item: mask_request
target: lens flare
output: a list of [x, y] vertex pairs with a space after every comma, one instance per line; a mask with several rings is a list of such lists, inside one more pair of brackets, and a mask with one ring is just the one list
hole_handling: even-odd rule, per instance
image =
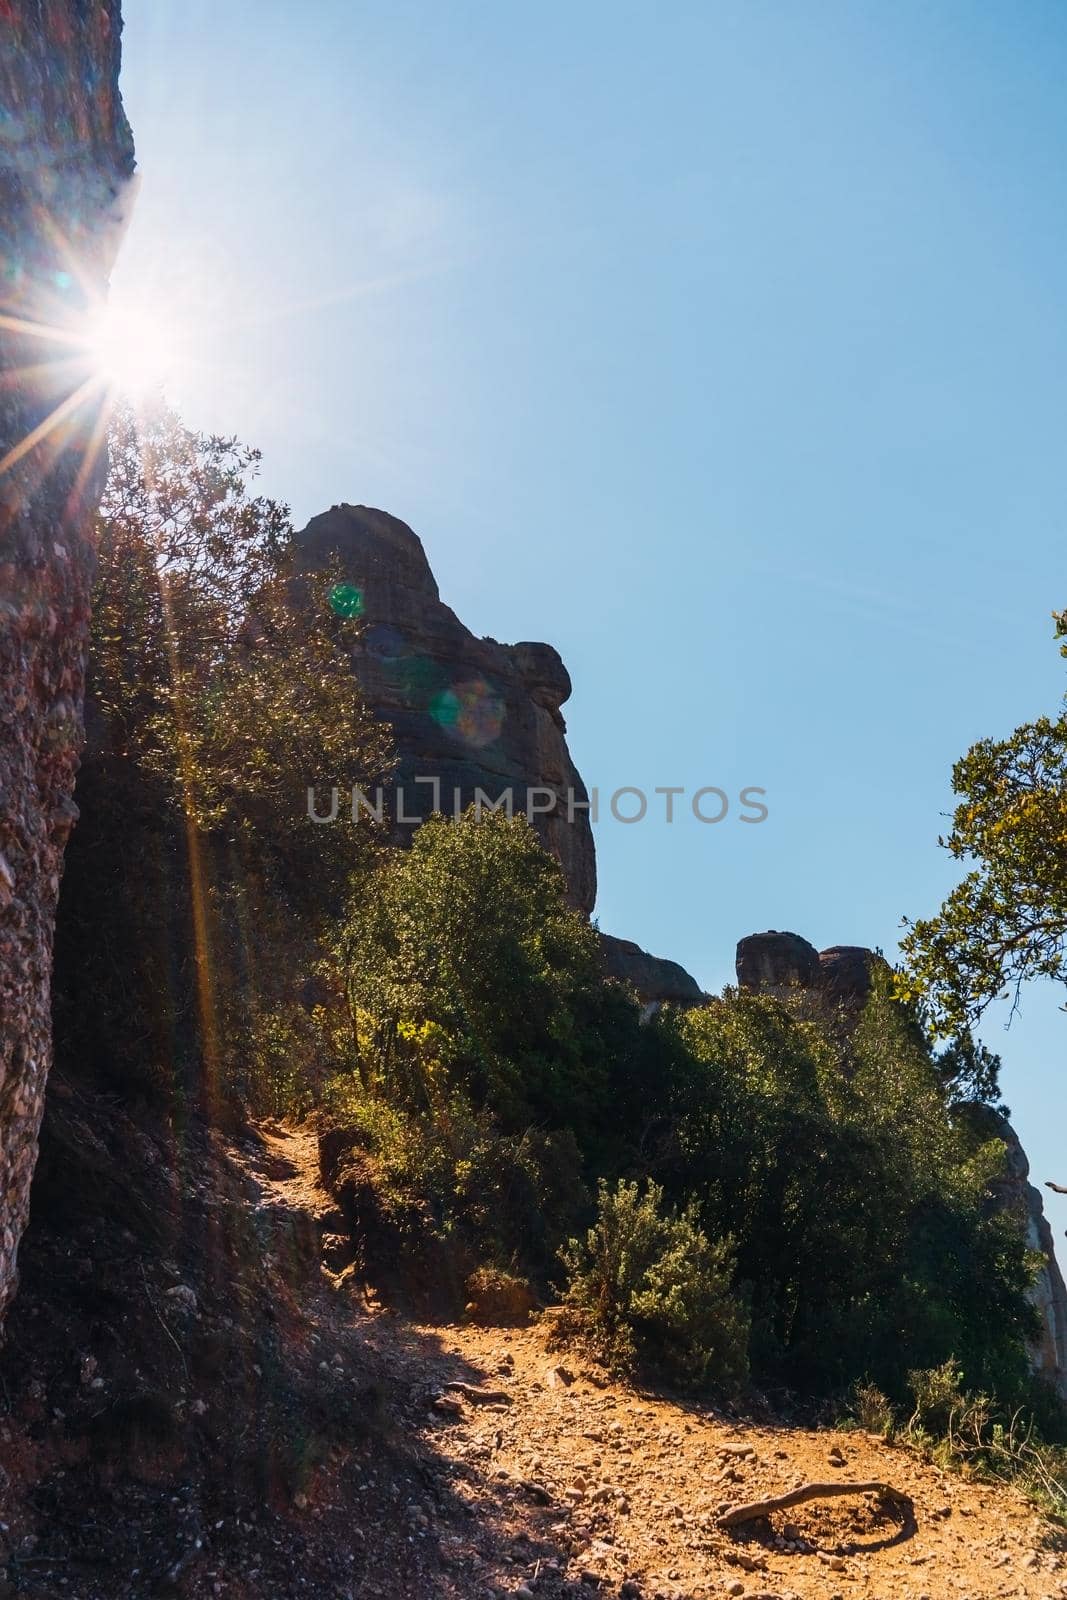
[[475, 748], [483, 748], [499, 739], [505, 712], [503, 699], [481, 678], [458, 684], [436, 695], [429, 705], [430, 714], [441, 727], [450, 729], [466, 743]]
[[345, 618], [356, 618], [362, 615], [364, 608], [364, 601], [362, 591], [353, 585], [346, 583], [338, 583], [332, 587], [329, 593], [329, 605], [336, 615]]

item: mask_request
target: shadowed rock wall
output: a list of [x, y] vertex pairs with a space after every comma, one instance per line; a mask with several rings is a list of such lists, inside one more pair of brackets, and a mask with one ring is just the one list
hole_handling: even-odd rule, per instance
[[[64, 844], [76, 814], [72, 793], [80, 741], [92, 554], [89, 525], [107, 467], [100, 441], [103, 397], [73, 345], [63, 343], [89, 298], [102, 294], [117, 243], [127, 182], [133, 171], [132, 143], [119, 98], [120, 14], [118, 0], [26, 0], [4, 8], [0, 26], [0, 312], [0, 681], [0, 1318], [15, 1291], [17, 1247], [25, 1222], [50, 1052], [50, 980], [53, 926]], [[51, 326], [60, 338], [47, 340], [25, 325]]]
[[[515, 812], [525, 814], [531, 790], [553, 791], [555, 807], [532, 818], [545, 847], [560, 861], [574, 906], [591, 913], [596, 897], [595, 851], [587, 811], [579, 808], [588, 795], [568, 752], [561, 706], [571, 695], [571, 681], [559, 654], [548, 644], [528, 642], [510, 645], [473, 635], [442, 600], [420, 540], [406, 524], [382, 511], [342, 504], [314, 518], [296, 537], [296, 573], [336, 570], [353, 590], [348, 600], [365, 622], [353, 656], [353, 670], [368, 705], [392, 726], [399, 759], [395, 780], [406, 817], [428, 817], [435, 808], [451, 814], [472, 804], [479, 789], [493, 802], [510, 789]], [[412, 828], [404, 823], [396, 830], [403, 842], [410, 842]], [[415, 780], [421, 777], [438, 779], [439, 791]], [[533, 795], [535, 808], [550, 803], [544, 794]], [[568, 794], [574, 796], [573, 820], [568, 820]]]

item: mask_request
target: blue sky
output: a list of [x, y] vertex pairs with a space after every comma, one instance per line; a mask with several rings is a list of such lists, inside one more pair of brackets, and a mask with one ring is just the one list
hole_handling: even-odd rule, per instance
[[[1064, 604], [1067, 189], [1067, 17], [1059, 4], [685, 3], [504, 6], [458, 0], [126, 1], [124, 91], [138, 146], [143, 185], [115, 285], [174, 319], [187, 353], [171, 390], [192, 426], [237, 433], [264, 448], [264, 488], [289, 502], [298, 523], [340, 499], [385, 507], [421, 533], [445, 598], [477, 633], [554, 642], [576, 683], [567, 714], [572, 754], [589, 785], [765, 786], [771, 815], [763, 826], [600, 822], [600, 924], [684, 963], [710, 988], [730, 980], [736, 938], [768, 926], [893, 951], [902, 916], [930, 912], [954, 878], [938, 845], [952, 762], [972, 741], [1058, 707], [1064, 678], [1048, 615]], [[1008, 1035], [994, 1018], [985, 1037], [1005, 1055], [1004, 1089], [1039, 1180], [1067, 1180], [1061, 1081], [1067, 1021], [1054, 992], [1032, 993]], [[1062, 1237], [1067, 1204], [1048, 1208]]]

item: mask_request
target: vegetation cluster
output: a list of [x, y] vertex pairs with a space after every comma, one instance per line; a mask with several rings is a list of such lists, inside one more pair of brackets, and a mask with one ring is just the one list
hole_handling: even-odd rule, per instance
[[[232, 440], [199, 437], [165, 412], [118, 418], [99, 533], [86, 760], [57, 936], [57, 1058], [126, 1094], [165, 1098], [176, 1115], [321, 1116], [326, 1172], [345, 1204], [367, 1268], [410, 1288], [431, 1280], [452, 1303], [555, 1304], [560, 1335], [586, 1340], [609, 1365], [690, 1389], [735, 1394], [747, 1384], [800, 1396], [852, 1396], [861, 1422], [896, 1428], [912, 1395], [909, 1429], [998, 1461], [1021, 1439], [1018, 1407], [1036, 1417], [1025, 1348], [1036, 1327], [1027, 1292], [1036, 1268], [1018, 1215], [998, 1202], [1005, 1148], [968, 1105], [996, 1099], [995, 1062], [970, 1041], [966, 998], [988, 980], [971, 962], [940, 1053], [933, 1047], [918, 995], [877, 983], [861, 1017], [849, 1022], [804, 994], [782, 999], [729, 990], [698, 1008], [643, 1019], [635, 996], [602, 977], [596, 929], [568, 906], [561, 872], [524, 821], [493, 814], [427, 821], [404, 852], [369, 824], [315, 829], [304, 815], [307, 774], [344, 788], [376, 782], [391, 762], [385, 730], [359, 701], [347, 658], [362, 623], [329, 607], [328, 586], [295, 581], [287, 509], [251, 491], [257, 456]], [[1021, 836], [1011, 860], [1028, 871], [1039, 827], [1063, 825], [1033, 793], [1051, 759], [1048, 728], [1022, 748], [987, 752], [960, 776], [974, 794], [963, 827]], [[1000, 930], [1009, 889], [1000, 859], [964, 892], [981, 899]], [[1034, 781], [1017, 802], [982, 798], [991, 783], [1013, 784], [1023, 762]], [[945, 953], [945, 922], [918, 926], [914, 949]]]

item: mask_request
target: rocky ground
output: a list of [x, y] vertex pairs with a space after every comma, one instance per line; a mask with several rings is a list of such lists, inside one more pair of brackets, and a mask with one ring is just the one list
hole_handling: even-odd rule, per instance
[[[341, 1222], [319, 1181], [314, 1130], [268, 1127], [201, 1150], [171, 1198], [184, 1223], [169, 1255], [145, 1257], [135, 1231], [105, 1254], [82, 1237], [43, 1230], [27, 1251], [26, 1280], [0, 1370], [7, 1397], [0, 1441], [6, 1594], [112, 1600], [163, 1595], [232, 1600], [413, 1600], [428, 1597], [687, 1600], [723, 1595], [829, 1600], [1067, 1596], [1066, 1536], [1008, 1489], [964, 1480], [867, 1435], [797, 1428], [628, 1389], [582, 1359], [550, 1350], [542, 1323], [526, 1329], [415, 1325], [375, 1303], [346, 1260]], [[887, 1482], [904, 1500], [869, 1493], [813, 1502], [729, 1532], [718, 1526], [724, 1509], [814, 1481]], [[247, 1222], [240, 1251], [217, 1243], [219, 1214], [230, 1210]], [[64, 1275], [99, 1291], [59, 1306], [50, 1301]]]

